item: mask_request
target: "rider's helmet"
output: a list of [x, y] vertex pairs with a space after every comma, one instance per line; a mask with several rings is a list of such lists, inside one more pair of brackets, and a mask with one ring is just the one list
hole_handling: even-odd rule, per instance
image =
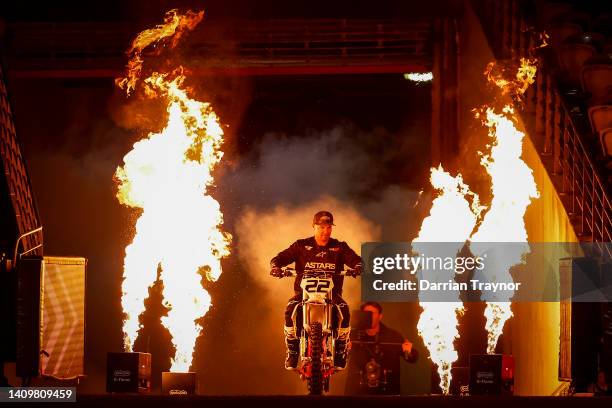
[[313, 222], [313, 226], [316, 225], [336, 225], [334, 224], [333, 223], [333, 216], [330, 212], [326, 211], [319, 211], [314, 215]]

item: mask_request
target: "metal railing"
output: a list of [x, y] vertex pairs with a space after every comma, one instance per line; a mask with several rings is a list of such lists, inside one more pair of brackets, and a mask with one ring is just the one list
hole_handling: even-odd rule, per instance
[[[35, 229], [41, 225], [40, 218], [34, 197], [29, 176], [22, 153], [22, 149], [17, 136], [8, 94], [4, 78], [4, 71], [1, 63], [0, 66], [0, 177], [5, 179], [6, 188], [1, 188], [4, 183], [0, 183], [0, 194], [7, 194], [9, 197], [0, 197], [3, 200], [8, 200], [10, 208], [8, 216], [15, 219], [3, 225], [9, 226], [14, 223], [15, 230], [11, 231], [12, 227], [0, 231], [0, 237], [7, 239], [12, 243], [13, 237], [23, 234]], [[42, 256], [42, 235], [26, 235], [22, 242], [23, 251], [35, 252]], [[0, 214], [1, 218], [6, 214]]]
[[[29, 253], [37, 250], [43, 247], [43, 227], [41, 226], [33, 230], [25, 233], [19, 236], [15, 244], [14, 255], [12, 261], [12, 265], [16, 265], [17, 261], [20, 257]], [[20, 253], [18, 251], [20, 245], [22, 240], [27, 237], [36, 233], [40, 233], [40, 241], [41, 243], [35, 246]]]
[[[309, 67], [332, 66], [349, 67], [360, 66], [393, 67], [414, 67], [422, 71], [430, 68], [432, 57], [431, 31], [432, 27], [430, 20], [332, 19], [294, 19], [290, 20], [241, 20], [223, 22], [205, 21], [186, 37], [176, 57], [188, 56], [189, 65], [195, 69], [225, 68], [244, 69], [275, 67]], [[92, 22], [88, 23], [14, 23], [8, 26], [11, 41], [7, 45], [11, 71], [37, 73], [50, 76], [53, 72], [87, 70], [97, 72], [99, 76], [112, 76], [123, 69], [126, 58], [124, 54], [139, 29], [128, 23]]]
[[[579, 239], [589, 242], [600, 243], [612, 243], [612, 201], [606, 185], [592, 159], [594, 153], [585, 142], [584, 135], [577, 131], [577, 126], [558, 89], [551, 73], [552, 69], [541, 58], [535, 83], [531, 87], [525, 102], [523, 117], [529, 135], [538, 149], [543, 163], [547, 169], [566, 209]], [[497, 1], [473, 0], [474, 7], [479, 17], [492, 49], [497, 58], [503, 59], [529, 56], [529, 52], [534, 46], [534, 37], [531, 32], [534, 25], [527, 22], [522, 13], [523, 8], [529, 6], [531, 2], [516, 0], [501, 0]], [[610, 251], [609, 246], [601, 245], [605, 250]]]

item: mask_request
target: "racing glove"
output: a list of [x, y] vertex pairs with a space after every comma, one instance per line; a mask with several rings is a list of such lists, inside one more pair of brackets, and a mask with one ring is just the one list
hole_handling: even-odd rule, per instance
[[350, 270], [349, 269], [346, 273], [347, 276], [351, 276], [355, 278], [358, 276], [360, 276], [362, 272], [362, 265], [360, 264], [358, 264], [354, 269]]
[[285, 276], [285, 274], [283, 270], [279, 267], [273, 267], [270, 272], [270, 274], [271, 276], [281, 278]]

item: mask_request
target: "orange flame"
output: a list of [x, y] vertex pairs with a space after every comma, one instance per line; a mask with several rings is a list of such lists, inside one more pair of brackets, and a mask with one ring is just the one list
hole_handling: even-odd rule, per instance
[[130, 48], [126, 53], [129, 58], [127, 66], [127, 76], [123, 78], [118, 78], [114, 81], [118, 87], [125, 90], [128, 95], [134, 90], [142, 71], [144, 61], [142, 55], [144, 49], [151, 45], [155, 46], [162, 45], [154, 52], [157, 56], [163, 48], [164, 40], [169, 43], [169, 48], [172, 49], [177, 45], [184, 33], [192, 30], [203, 19], [204, 11], [196, 12], [188, 11], [184, 14], [179, 14], [177, 9], [172, 9], [166, 13], [163, 24], [158, 25], [154, 28], [144, 30], [134, 39]]
[[503, 66], [495, 62], [488, 63], [484, 73], [488, 81], [494, 84], [501, 89], [503, 95], [510, 95], [515, 97], [520, 100], [530, 85], [534, 82], [537, 69], [535, 59], [521, 58], [520, 61], [520, 65], [517, 70], [514, 79], [506, 79], [507, 75]]
[[549, 45], [548, 42], [549, 38], [550, 38], [549, 34], [545, 31], [543, 31], [543, 32], [539, 34], [539, 39], [541, 43], [535, 47], [536, 49], [541, 48], [547, 47]]
[[[118, 186], [117, 198], [123, 205], [143, 209], [136, 223], [136, 233], [133, 241], [126, 249], [122, 303], [125, 319], [123, 328], [125, 350], [131, 351], [139, 329], [138, 317], [143, 311], [148, 288], [156, 279], [158, 266], [161, 266], [161, 279], [164, 285], [163, 294], [165, 306], [170, 309], [168, 315], [162, 318], [162, 322], [169, 331], [176, 351], [170, 371], [188, 371], [191, 364], [195, 342], [202, 329], [195, 321], [206, 314], [211, 305], [211, 298], [201, 285], [202, 276], [211, 281], [217, 280], [222, 272], [220, 259], [228, 255], [231, 236], [219, 229], [224, 221], [218, 202], [207, 194], [207, 188], [213, 184], [212, 171], [222, 158], [223, 131], [217, 116], [209, 104], [190, 98], [183, 84], [185, 79], [180, 69], [172, 73], [153, 73], [145, 80], [148, 96], [163, 98], [167, 102], [168, 122], [161, 132], [151, 134], [134, 144], [133, 148], [124, 158], [124, 164], [117, 169], [115, 176]], [[154, 43], [153, 32], [165, 37], [172, 30], [159, 28], [147, 31], [146, 40]], [[185, 21], [185, 17], [175, 16], [175, 21]], [[188, 16], [203, 15], [189, 12]]]

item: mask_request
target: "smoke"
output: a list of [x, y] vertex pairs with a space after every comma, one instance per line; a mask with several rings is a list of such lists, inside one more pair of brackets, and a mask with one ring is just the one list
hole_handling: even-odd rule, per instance
[[[259, 296], [264, 296], [271, 313], [258, 318], [258, 325], [264, 329], [259, 334], [267, 340], [260, 339], [261, 343], [274, 345], [279, 352], [269, 353], [277, 358], [272, 364], [282, 366], [284, 356], [283, 329], [284, 323], [283, 314], [288, 298], [293, 296], [293, 278], [279, 280], [269, 276], [269, 260], [275, 253], [289, 246], [295, 239], [307, 237], [312, 235], [310, 224], [313, 214], [321, 209], [333, 209], [337, 225], [333, 235], [345, 241], [359, 253], [361, 242], [376, 240], [380, 237], [380, 228], [362, 216], [349, 204], [345, 204], [331, 197], [323, 197], [312, 202], [293, 208], [280, 206], [267, 211], [259, 212], [253, 209], [246, 210], [238, 223], [236, 230], [240, 240], [238, 251], [240, 258], [245, 264], [249, 275], [259, 288]], [[360, 283], [358, 279], [346, 278], [343, 289], [343, 296], [352, 310], [358, 308], [360, 303]], [[281, 390], [287, 393], [304, 393], [304, 385], [291, 389]], [[339, 379], [335, 376], [334, 383], [338, 384]], [[261, 363], [265, 363], [269, 357], [265, 357]]]
[[[240, 258], [244, 261], [250, 274], [254, 280], [276, 295], [283, 285], [278, 284], [270, 285], [269, 264], [271, 256], [270, 249], [277, 248], [276, 252], [286, 248], [297, 238], [308, 237], [312, 235], [311, 219], [314, 213], [323, 209], [333, 209], [336, 224], [333, 235], [341, 239], [358, 252], [362, 242], [377, 240], [380, 236], [380, 228], [357, 212], [350, 204], [344, 204], [332, 197], [322, 197], [314, 201], [299, 207], [289, 207], [279, 206], [267, 211], [259, 212], [253, 209], [246, 210], [238, 222], [236, 230], [241, 240], [238, 250]], [[347, 282], [345, 286], [345, 296], [347, 301], [359, 301], [359, 289]]]
[[[349, 139], [348, 134], [354, 129], [349, 126], [338, 126], [320, 133], [309, 132], [305, 138], [289, 137], [283, 134], [269, 134], [265, 135], [257, 150], [257, 154], [251, 160], [251, 166], [244, 166], [234, 175], [240, 179], [240, 189], [255, 199], [254, 205], [258, 207], [269, 207], [279, 203], [294, 205], [315, 200], [325, 193], [340, 200], [346, 200], [366, 193], [374, 187], [376, 178], [380, 175], [377, 167], [370, 167], [364, 172], [363, 167], [372, 163], [367, 151], [354, 140]], [[365, 136], [361, 133], [357, 138]]]
[[[237, 282], [233, 311], [226, 320], [233, 322], [226, 328], [232, 332], [226, 336], [225, 345], [234, 351], [224, 355], [225, 364], [241, 364], [241, 375], [249, 380], [238, 384], [229, 378], [214, 378], [204, 373], [204, 382], [220, 393], [267, 394], [305, 394], [306, 386], [295, 374], [284, 371], [285, 344], [283, 340], [284, 312], [287, 301], [293, 294], [293, 279], [274, 279], [269, 274], [269, 259], [298, 239], [312, 236], [312, 217], [319, 209], [333, 212], [335, 225], [332, 237], [345, 241], [359, 254], [362, 242], [385, 239], [407, 240], [417, 232], [420, 207], [414, 208], [418, 193], [397, 185], [385, 183], [388, 175], [378, 161], [394, 159], [388, 154], [372, 155], [372, 145], [383, 140], [392, 140], [394, 135], [363, 131], [348, 122], [320, 132], [307, 131], [305, 135], [266, 134], [253, 150], [239, 161], [238, 167], [217, 181], [219, 197], [228, 225], [233, 224], [233, 234], [236, 239], [232, 252], [236, 266], [224, 274], [243, 274], [234, 278]], [[345, 278], [343, 295], [351, 310], [358, 309], [361, 300], [360, 279]], [[331, 394], [344, 393], [344, 373], [336, 373], [331, 380]], [[218, 359], [208, 353], [209, 345], [201, 348], [202, 364], [210, 367]], [[220, 288], [218, 294], [213, 293], [213, 306], [217, 296], [228, 296], [228, 292]], [[410, 158], [410, 154], [399, 149], [394, 153]], [[204, 328], [204, 337], [214, 329]]]
[[[407, 140], [417, 139], [412, 135], [395, 135], [380, 129], [367, 132], [350, 123], [342, 123], [319, 132], [310, 129], [303, 135], [290, 136], [274, 133], [266, 134], [248, 156], [241, 158], [239, 166], [219, 182], [223, 187], [221, 194], [227, 196], [222, 200], [240, 204], [245, 202], [250, 209], [269, 210], [279, 205], [299, 207], [305, 203], [311, 203], [323, 197], [331, 197], [345, 204], [349, 203], [361, 214], [382, 227], [382, 238], [388, 239], [387, 235], [393, 235], [394, 239], [406, 239], [417, 232], [418, 224], [413, 222], [414, 217], [413, 206], [419, 196], [418, 192], [393, 183], [397, 175], [420, 158], [423, 149], [416, 149]], [[397, 230], [398, 226], [402, 227], [402, 233]], [[239, 219], [239, 214], [234, 214], [235, 219]]]

